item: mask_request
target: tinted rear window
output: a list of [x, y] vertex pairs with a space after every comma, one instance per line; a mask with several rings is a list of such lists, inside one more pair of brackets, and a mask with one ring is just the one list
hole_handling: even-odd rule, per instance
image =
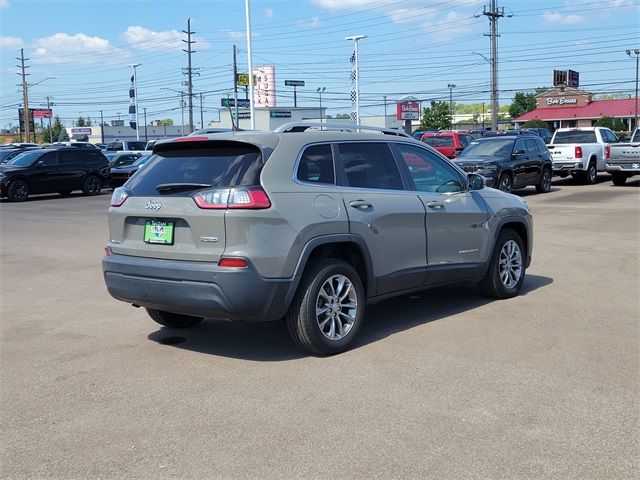
[[558, 131], [555, 135], [553, 142], [555, 144], [563, 144], [586, 143], [597, 143], [595, 131]]
[[433, 138], [433, 143], [431, 143], [434, 147], [453, 146], [454, 146], [454, 140], [452, 136], [436, 136], [434, 137]]
[[[263, 165], [262, 157], [258, 148], [248, 145], [232, 146], [226, 144], [222, 146], [196, 149], [188, 148], [159, 152], [152, 156], [142, 169], [128, 182], [127, 187], [132, 195], [143, 196], [157, 195], [156, 186], [160, 184], [173, 183], [198, 183], [207, 184], [213, 187], [258, 186], [260, 173]], [[176, 192], [175, 195], [191, 195], [193, 191]]]

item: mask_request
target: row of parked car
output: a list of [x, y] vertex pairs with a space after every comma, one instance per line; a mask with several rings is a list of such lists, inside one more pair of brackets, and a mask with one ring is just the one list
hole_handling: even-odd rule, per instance
[[105, 187], [116, 188], [126, 182], [136, 170], [150, 158], [149, 154], [144, 155], [140, 152], [104, 152], [89, 143], [81, 142], [62, 142], [42, 147], [34, 144], [16, 144], [0, 148], [0, 199], [5, 197], [12, 201], [25, 201], [30, 194], [49, 193], [58, 193], [65, 196], [76, 190], [81, 190], [86, 195], [96, 195]]
[[[533, 185], [540, 194], [550, 191], [553, 176], [574, 176], [586, 183], [595, 183], [598, 172], [610, 172], [614, 185], [623, 185], [629, 177], [640, 173], [640, 135], [635, 131], [629, 144], [621, 144], [611, 130], [602, 127], [557, 129], [549, 144], [545, 144], [543, 129], [512, 130], [500, 135], [490, 135], [478, 138], [477, 132], [420, 132], [419, 139], [444, 155], [467, 173], [478, 173], [486, 179], [486, 185], [507, 192]], [[81, 190], [87, 195], [95, 195], [104, 187], [116, 188], [124, 184], [152, 156], [150, 151], [132, 151], [123, 149], [141, 146], [145, 142], [112, 142], [105, 151], [88, 142], [60, 142], [44, 147], [34, 144], [13, 144], [0, 148], [0, 197], [15, 201], [25, 201], [30, 194], [56, 192], [67, 196], [72, 190]], [[192, 136], [221, 132], [195, 131]]]
[[638, 134], [634, 133], [630, 144], [621, 144], [612, 130], [601, 127], [584, 128], [563, 128], [556, 131], [549, 142], [545, 140], [547, 129], [529, 129], [511, 130], [499, 135], [494, 132], [489, 136], [477, 138], [470, 132], [424, 132], [419, 135], [420, 140], [430, 145], [468, 172], [478, 172], [487, 178], [487, 184], [508, 192], [534, 184], [539, 193], [549, 191], [553, 174], [564, 177], [571, 175], [590, 185], [596, 182], [598, 172], [610, 172], [614, 185], [623, 185], [628, 177], [640, 173], [640, 149], [633, 143], [638, 141]]

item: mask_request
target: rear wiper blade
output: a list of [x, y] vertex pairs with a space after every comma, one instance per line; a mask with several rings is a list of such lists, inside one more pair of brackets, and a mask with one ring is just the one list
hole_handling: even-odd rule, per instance
[[164, 183], [156, 186], [156, 190], [159, 192], [168, 192], [186, 190], [191, 190], [205, 188], [210, 188], [212, 184], [200, 183]]

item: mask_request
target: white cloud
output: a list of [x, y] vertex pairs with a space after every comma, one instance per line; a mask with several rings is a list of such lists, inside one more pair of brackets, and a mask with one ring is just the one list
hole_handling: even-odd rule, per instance
[[[233, 39], [245, 39], [246, 37], [246, 33], [244, 30], [240, 31], [236, 31], [228, 29], [219, 29], [218, 32], [228, 36]], [[259, 33], [253, 32], [252, 30], [252, 38], [260, 37]]]
[[[141, 50], [163, 51], [172, 50], [180, 50], [184, 48], [186, 44], [181, 40], [186, 40], [186, 34], [177, 30], [170, 30], [157, 32], [140, 26], [129, 26], [123, 35], [124, 40], [132, 47]], [[210, 47], [210, 44], [205, 40], [201, 38], [193, 36], [192, 40], [196, 41], [197, 49], [205, 49]]]
[[312, 0], [312, 3], [324, 8], [331, 10], [339, 10], [354, 9], [371, 7], [371, 0]]
[[10, 6], [9, 1], [10, 0], [0, 0], [0, 9], [4, 9], [9, 7]]
[[0, 49], [18, 49], [22, 47], [24, 43], [21, 38], [10, 36], [0, 37]]
[[307, 20], [301, 20], [297, 22], [297, 26], [301, 27], [310, 28], [314, 28], [319, 27], [322, 23], [319, 17], [315, 16]]
[[584, 21], [585, 17], [575, 14], [564, 14], [557, 12], [551, 12], [547, 11], [542, 14], [543, 21], [549, 24], [556, 24], [567, 25], [576, 24]]
[[266, 8], [264, 12], [266, 18], [270, 19], [274, 17], [274, 10], [270, 8]]
[[105, 61], [105, 56], [109, 59], [122, 59], [125, 54], [122, 50], [117, 49], [110, 44], [109, 40], [80, 33], [74, 35], [70, 35], [66, 33], [57, 33], [48, 37], [36, 39], [33, 43], [34, 52], [30, 56], [34, 63], [54, 64], [59, 63], [101, 63]]

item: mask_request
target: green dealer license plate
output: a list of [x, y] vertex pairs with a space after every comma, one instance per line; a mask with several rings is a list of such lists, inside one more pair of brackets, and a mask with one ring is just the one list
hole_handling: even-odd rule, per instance
[[154, 220], [146, 220], [145, 223], [144, 238], [144, 242], [154, 244], [159, 244], [172, 245], [174, 240], [174, 221]]

